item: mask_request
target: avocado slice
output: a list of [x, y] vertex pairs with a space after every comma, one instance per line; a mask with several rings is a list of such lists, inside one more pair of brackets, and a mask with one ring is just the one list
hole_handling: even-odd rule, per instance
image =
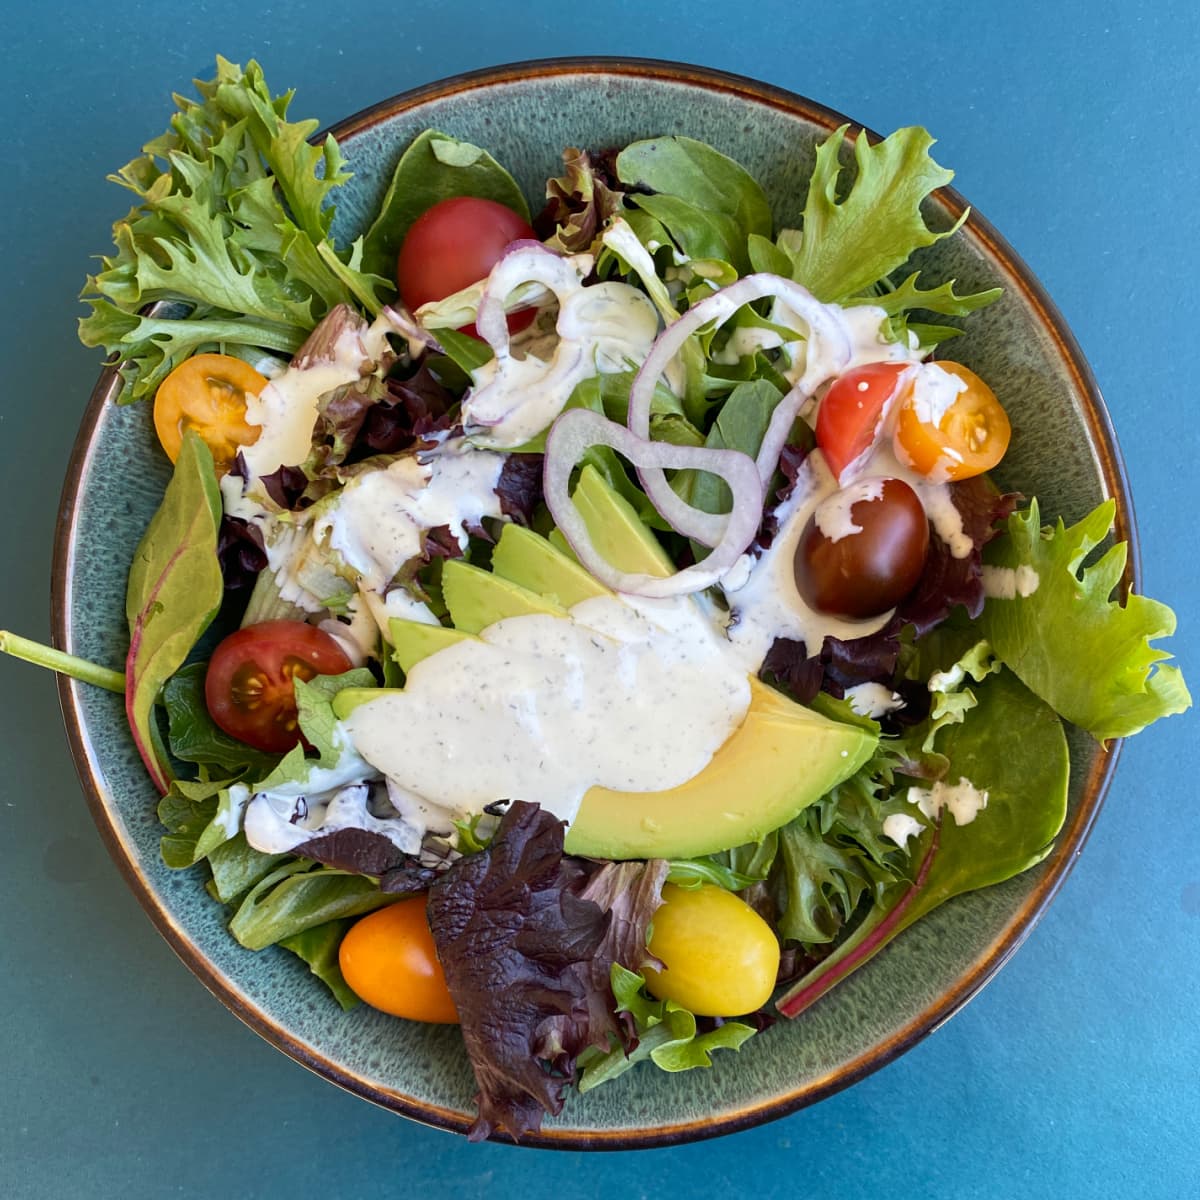
[[583, 518], [596, 551], [619, 571], [662, 577], [674, 574], [676, 567], [653, 533], [638, 516], [635, 509], [609, 485], [595, 468], [589, 465], [583, 469], [572, 499]]
[[655, 857], [692, 858], [756, 840], [784, 824], [862, 766], [874, 751], [876, 739], [868, 730], [840, 724], [793, 703], [756, 679], [751, 680], [752, 700], [744, 720], [698, 775], [673, 789], [635, 794], [594, 786], [585, 795], [579, 811], [566, 834], [565, 848], [571, 854], [618, 860]]
[[545, 538], [527, 528], [509, 523], [504, 528], [492, 555], [492, 572], [497, 575], [554, 601], [568, 609], [585, 600], [611, 593], [572, 558], [559, 551]]
[[[756, 840], [787, 822], [865, 764], [878, 742], [872, 730], [839, 722], [800, 705], [752, 677], [750, 705], [744, 720], [698, 775], [671, 790], [637, 793], [594, 787], [588, 791], [566, 835], [567, 852], [616, 860], [653, 857], [690, 858]], [[455, 629], [395, 619], [390, 625], [398, 663], [407, 671], [422, 659], [502, 619], [535, 613], [567, 617], [566, 607], [608, 591], [580, 567], [569, 552], [524, 528], [507, 526], [494, 552], [492, 573], [455, 559], [444, 565], [443, 588]], [[621, 571], [665, 576], [675, 569], [664, 550], [633, 509], [593, 468], [585, 468], [573, 498], [599, 551]], [[359, 704], [386, 694], [382, 689], [345, 689], [334, 698], [334, 713], [342, 719]]]
[[402, 618], [391, 618], [389, 622], [390, 639], [393, 649], [393, 658], [406, 675], [416, 663], [440, 650], [473, 636], [461, 630]]
[[475, 634], [487, 626], [505, 618], [539, 613], [561, 617], [568, 615], [564, 607], [516, 583], [458, 559], [444, 563], [442, 579], [443, 596], [455, 628], [464, 633]]

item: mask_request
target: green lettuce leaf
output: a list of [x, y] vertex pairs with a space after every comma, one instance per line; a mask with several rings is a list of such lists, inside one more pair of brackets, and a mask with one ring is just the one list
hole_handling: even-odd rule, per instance
[[718, 1049], [737, 1049], [756, 1032], [754, 1026], [731, 1020], [702, 1033], [698, 1032], [696, 1017], [692, 1013], [671, 1001], [654, 1000], [644, 991], [644, 976], [614, 963], [611, 969], [611, 984], [618, 1011], [630, 1013], [635, 1023], [639, 1043], [628, 1055], [618, 1046], [607, 1051], [591, 1050], [579, 1057], [581, 1072], [578, 1084], [580, 1092], [586, 1092], [620, 1075], [641, 1061], [649, 1060], [664, 1071], [675, 1072], [711, 1066], [711, 1054]]
[[[776, 1002], [783, 1015], [796, 1016], [873, 956], [913, 922], [952, 897], [1006, 880], [1044, 860], [1066, 816], [1069, 761], [1065, 733], [1055, 712], [1007, 670], [987, 676], [977, 689], [977, 704], [960, 723], [945, 728], [941, 748], [949, 761], [948, 779], [965, 779], [987, 793], [987, 805], [963, 826], [946, 812], [938, 822], [921, 821], [926, 826], [911, 848], [911, 869], [880, 891], [860, 924], [820, 963]], [[904, 811], [920, 820], [916, 806], [893, 801], [890, 811]]]
[[361, 1001], [346, 982], [340, 968], [338, 953], [341, 941], [354, 921], [350, 918], [341, 918], [306, 930], [279, 940], [278, 944], [301, 958], [309, 967], [312, 973], [327, 986], [343, 1010], [348, 1011]]
[[803, 216], [803, 235], [785, 244], [792, 261], [792, 276], [824, 301], [841, 301], [873, 289], [875, 284], [903, 265], [914, 251], [954, 232], [962, 221], [939, 233], [927, 226], [921, 205], [932, 192], [950, 182], [954, 173], [938, 165], [928, 154], [934, 140], [923, 128], [902, 128], [874, 146], [862, 131], [853, 143], [857, 173], [848, 190], [841, 194], [841, 153], [847, 127], [843, 125], [818, 147]]
[[995, 539], [985, 550], [986, 569], [1002, 573], [992, 579], [1013, 582], [1012, 598], [990, 595], [981, 618], [981, 629], [1005, 664], [1061, 715], [1102, 741], [1134, 734], [1160, 717], [1184, 711], [1192, 702], [1179, 668], [1163, 663], [1171, 655], [1151, 643], [1175, 632], [1175, 615], [1167, 605], [1139, 595], [1130, 595], [1124, 604], [1112, 598], [1123, 575], [1128, 550], [1124, 542], [1113, 545], [1088, 567], [1082, 564], [1111, 531], [1116, 505], [1110, 498], [1069, 529], [1060, 518], [1055, 525], [1042, 528], [1037, 500], [1008, 519], [1008, 537]]
[[[293, 353], [326, 312], [342, 301], [376, 313], [389, 282], [361, 271], [361, 249], [340, 250], [331, 239], [333, 191], [349, 178], [334, 138], [310, 145], [316, 121], [290, 122], [285, 118], [292, 93], [272, 98], [257, 62], [242, 69], [219, 57], [215, 79], [197, 83], [200, 102], [181, 97], [167, 133], [144, 146], [144, 153], [111, 177], [138, 197], [134, 209], [114, 226], [115, 254], [102, 258], [102, 270], [87, 280], [82, 296], [92, 312], [80, 321], [79, 334], [85, 345], [101, 346], [122, 363], [122, 402], [151, 395], [172, 367], [200, 349], [250, 347]], [[172, 306], [146, 315], [140, 310], [156, 301]]]

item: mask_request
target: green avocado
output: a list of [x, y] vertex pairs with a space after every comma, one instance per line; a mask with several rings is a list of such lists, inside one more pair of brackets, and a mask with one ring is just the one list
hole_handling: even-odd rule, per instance
[[489, 625], [506, 618], [537, 613], [565, 617], [567, 612], [560, 604], [509, 580], [458, 559], [444, 563], [442, 579], [443, 597], [455, 628], [462, 632], [474, 634]]
[[[868, 729], [839, 722], [799, 705], [752, 677], [750, 706], [743, 721], [698, 775], [671, 790], [637, 793], [592, 787], [565, 835], [567, 852], [605, 859], [691, 858], [756, 840], [785, 823], [859, 769], [873, 753], [878, 738]], [[568, 550], [525, 529], [508, 525], [497, 543], [490, 572], [455, 559], [444, 564], [443, 589], [455, 629], [395, 620], [390, 625], [397, 660], [406, 672], [421, 660], [501, 619], [534, 613], [566, 617], [566, 608], [608, 591], [580, 567]], [[675, 569], [661, 545], [628, 504], [592, 468], [585, 468], [573, 497], [598, 551], [621, 571], [667, 575]], [[346, 689], [334, 698], [334, 712], [341, 719], [358, 705], [384, 693], [379, 689]]]
[[389, 628], [394, 660], [406, 674], [420, 660], [467, 638], [472, 635], [458, 629], [400, 618], [390, 618]]

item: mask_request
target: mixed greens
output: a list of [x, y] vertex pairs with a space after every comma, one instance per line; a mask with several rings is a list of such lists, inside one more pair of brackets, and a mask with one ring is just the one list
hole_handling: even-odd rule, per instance
[[[22, 643], [3, 648], [125, 693], [131, 733], [161, 794], [164, 862], [177, 869], [205, 865], [234, 937], [252, 951], [277, 944], [300, 956], [346, 1008], [360, 998], [342, 972], [377, 953], [355, 918], [419, 905], [480, 1086], [474, 1137], [534, 1130], [574, 1083], [587, 1091], [646, 1059], [671, 1072], [709, 1064], [713, 1050], [737, 1047], [779, 1013], [793, 1017], [940, 902], [1026, 870], [1047, 856], [1067, 812], [1066, 719], [1104, 743], [1191, 703], [1180, 673], [1154, 643], [1174, 630], [1169, 608], [1139, 596], [1117, 600], [1126, 551], [1118, 544], [1088, 565], [1114, 520], [1109, 502], [1072, 527], [1042, 525], [1037, 501], [999, 493], [982, 470], [961, 476], [950, 457], [920, 471], [891, 430], [902, 407], [933, 406], [932, 429], [975, 383], [923, 365], [961, 319], [999, 296], [926, 281], [909, 260], [955, 228], [932, 229], [924, 202], [952, 176], [932, 160], [927, 132], [907, 128], [876, 144], [839, 129], [819, 146], [798, 229], [775, 229], [765, 192], [743, 167], [702, 142], [676, 136], [566, 152], [539, 213], [488, 151], [429, 130], [403, 152], [374, 225], [349, 248], [331, 239], [337, 190], [350, 177], [334, 139], [310, 143], [316, 122], [288, 122], [289, 94], [272, 98], [259, 69], [218, 61], [218, 76], [179, 104], [169, 131], [115, 177], [138, 201], [114, 230], [116, 252], [88, 282], [81, 337], [120, 363], [122, 402], [150, 398], [175, 474], [130, 566], [125, 676]], [[368, 713], [411, 701], [428, 669], [480, 651], [496, 626], [537, 620], [583, 625], [599, 603], [655, 623], [665, 611], [702, 644], [734, 648], [751, 687], [737, 714], [830, 740], [828, 785], [802, 796], [785, 780], [783, 820], [697, 854], [571, 852], [591, 828], [512, 794], [465, 806], [414, 793], [367, 748]], [[819, 551], [854, 543], [867, 509], [885, 494], [874, 475], [884, 458], [918, 503], [916, 575], [888, 604], [822, 612], [805, 593]], [[523, 230], [485, 269], [431, 300], [408, 298], [404, 258], [438, 206], [465, 198], [503, 206]], [[238, 358], [250, 375], [224, 376], [210, 408], [166, 412], [164, 381], [202, 354]], [[667, 946], [668, 912], [736, 896], [730, 965], [717, 962], [720, 928], [705, 926], [698, 948]], [[887, 390], [859, 443], [825, 427], [840, 379], [870, 394]], [[684, 1004], [670, 985], [691, 954], [718, 997]], [[260, 724], [245, 719], [275, 653], [285, 694]], [[264, 448], [298, 412], [304, 453], [274, 461]], [[320, 632], [313, 648], [277, 644], [284, 625]], [[721, 1001], [764, 970], [761, 999]], [[401, 756], [438, 756], [394, 726]], [[552, 408], [530, 433], [529, 396]], [[448, 1020], [417, 1000], [403, 1014]], [[507, 677], [478, 675], [478, 685], [515, 689]], [[391, 509], [364, 501], [386, 487]], [[230, 634], [213, 652], [210, 626]]]

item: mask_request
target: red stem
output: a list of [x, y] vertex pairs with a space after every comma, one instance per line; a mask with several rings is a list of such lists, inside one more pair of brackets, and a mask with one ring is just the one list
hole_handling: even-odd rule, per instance
[[788, 994], [777, 1005], [778, 1010], [787, 1017], [795, 1017], [808, 1008], [876, 952], [888, 939], [926, 882], [932, 863], [940, 842], [940, 820], [934, 831], [934, 835], [913, 883], [890, 913], [869, 933], [865, 939], [826, 971], [822, 972], [811, 982]]

